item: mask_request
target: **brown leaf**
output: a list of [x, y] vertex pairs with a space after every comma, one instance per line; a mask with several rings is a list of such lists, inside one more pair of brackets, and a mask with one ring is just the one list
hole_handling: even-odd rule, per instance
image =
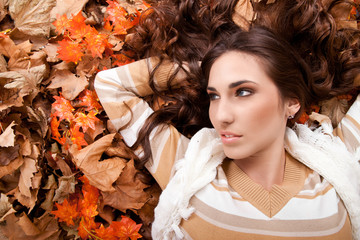
[[30, 156], [32, 152], [32, 147], [31, 143], [29, 139], [25, 138], [25, 140], [23, 140], [22, 138], [18, 140], [20, 144], [21, 148], [20, 146], [20, 154], [24, 156]]
[[8, 201], [8, 197], [5, 194], [1, 193], [0, 202], [0, 215], [1, 219], [12, 207], [12, 204]]
[[28, 54], [32, 52], [31, 51], [33, 44], [28, 40], [22, 42], [18, 44], [17, 43], [17, 47], [22, 50], [26, 53]]
[[[24, 212], [19, 218], [14, 213], [9, 215], [5, 218], [6, 224], [0, 225], [1, 232], [7, 237], [14, 240], [24, 240], [22, 239], [31, 240], [47, 240], [58, 239], [59, 234], [58, 229], [54, 229], [57, 224], [56, 220], [52, 217], [45, 217], [43, 218], [35, 224], [27, 217], [23, 217], [25, 216]], [[39, 228], [45, 225], [46, 226], [45, 230], [41, 230], [43, 229]], [[40, 230], [38, 234], [34, 234], [38, 231], [36, 230]]]
[[142, 183], [136, 175], [137, 171], [134, 166], [134, 161], [130, 160], [127, 164], [120, 176], [117, 180], [115, 184], [116, 192], [107, 192], [103, 191], [102, 193], [104, 205], [108, 205], [120, 210], [124, 212], [128, 209], [136, 210], [142, 208], [149, 198], [149, 194], [143, 190], [149, 186], [143, 183]]
[[48, 130], [48, 117], [42, 107], [35, 109], [32, 108], [28, 106], [25, 108], [27, 108], [28, 114], [31, 122], [37, 123], [39, 126], [41, 131], [39, 133], [41, 137], [45, 138], [46, 135]]
[[7, 9], [8, 1], [6, 0], [0, 0], [0, 22], [2, 21], [7, 14]]
[[[47, 65], [47, 61], [46, 60], [47, 56], [45, 52], [43, 51], [36, 51], [38, 52], [34, 52], [30, 57], [31, 61], [31, 67], [39, 66], [45, 64], [45, 66]], [[44, 74], [44, 75], [46, 78], [49, 72], [46, 67], [46, 74]]]
[[37, 172], [36, 161], [33, 159], [26, 157], [24, 159], [24, 163], [20, 168], [21, 176], [20, 174], [19, 185], [19, 190], [22, 194], [23, 195], [29, 198], [31, 198], [32, 197], [30, 189], [32, 188], [32, 178], [34, 177], [34, 173]]
[[16, 50], [18, 50], [18, 48], [13, 41], [9, 38], [0, 38], [0, 53], [9, 58], [13, 55]]
[[0, 147], [8, 147], [12, 146], [13, 148], [15, 141], [15, 137], [14, 130], [12, 128], [15, 124], [14, 120], [5, 130], [0, 136]]
[[19, 187], [18, 187], [13, 190], [13, 194], [12, 192], [8, 193], [14, 195], [14, 196], [19, 202], [20, 203], [25, 206], [29, 208], [28, 212], [32, 212], [31, 211], [35, 206], [37, 199], [38, 189], [30, 191], [31, 195], [30, 197], [25, 196], [19, 189]]
[[52, 89], [53, 88], [57, 88], [61, 87], [62, 89], [62, 95], [68, 100], [72, 100], [76, 98], [80, 92], [82, 92], [88, 84], [88, 80], [85, 76], [77, 77], [72, 73], [68, 70], [56, 70], [56, 69], [52, 71], [50, 78], [52, 81], [48, 88]]
[[20, 145], [17, 144], [13, 147], [0, 147], [0, 167], [1, 165], [4, 166], [9, 165], [10, 162], [19, 157], [19, 151]]
[[324, 101], [320, 103], [321, 109], [321, 114], [328, 116], [331, 120], [332, 126], [337, 126], [338, 124], [345, 115], [349, 107], [346, 99], [339, 99], [336, 97], [331, 98], [331, 99]]
[[107, 148], [111, 146], [115, 134], [110, 134], [103, 137], [86, 147], [79, 151], [77, 151], [77, 147], [73, 146], [70, 150], [73, 156], [73, 160], [76, 165], [85, 175], [89, 180], [91, 185], [95, 186], [103, 191], [113, 191], [115, 190], [112, 185], [116, 180], [119, 176], [126, 164], [124, 163], [122, 159], [117, 157], [113, 158], [107, 159], [100, 161], [102, 155]]
[[47, 55], [47, 59], [45, 59], [49, 62], [57, 62], [61, 60], [57, 57], [57, 52], [59, 44], [52, 43], [48, 43], [43, 50]]
[[19, 219], [18, 224], [22, 229], [27, 236], [33, 236], [39, 234], [40, 234], [40, 230], [32, 223], [26, 214], [22, 214]]
[[61, 203], [62, 203], [64, 199], [68, 198], [69, 194], [74, 193], [75, 191], [76, 180], [74, 175], [69, 175], [71, 176], [63, 176], [59, 178], [59, 185], [58, 189], [55, 190], [55, 194], [53, 200], [54, 201]]
[[45, 210], [47, 211], [51, 211], [53, 208], [54, 201], [53, 198], [54, 200], [55, 189], [50, 189], [45, 195], [45, 200], [41, 203], [40, 207]]
[[152, 186], [145, 190], [150, 196], [149, 200], [145, 203], [143, 207], [139, 210], [137, 212], [143, 223], [142, 230], [143, 228], [144, 232], [142, 232], [142, 236], [145, 237], [151, 238], [151, 224], [154, 220], [154, 210], [155, 208], [158, 204], [159, 197], [162, 191], [158, 184], [153, 184]]
[[20, 31], [30, 36], [47, 37], [49, 36], [51, 23], [50, 22], [50, 12], [56, 4], [56, 0], [9, 0], [9, 11], [11, 16], [15, 23], [15, 27]]
[[7, 67], [7, 63], [3, 55], [1, 53], [0, 55], [0, 72], [6, 72], [8, 70]]
[[1, 79], [0, 77], [0, 111], [2, 111], [10, 107], [14, 106], [18, 107], [22, 106], [23, 100], [22, 95], [21, 97], [20, 90], [22, 89], [7, 89], [3, 86], [6, 84], [11, 81], [5, 79]]
[[100, 61], [99, 58], [94, 58], [90, 55], [88, 54], [84, 56], [83, 55], [81, 62], [80, 60], [78, 67], [77, 65], [76, 71], [78, 75], [83, 75], [89, 77], [93, 76], [96, 72], [97, 72]]
[[64, 177], [65, 176], [71, 176], [73, 174], [70, 167], [69, 166], [66, 162], [65, 160], [60, 157], [57, 156], [56, 159], [56, 164], [60, 169]]
[[65, 14], [70, 18], [72, 13], [73, 14], [76, 15], [77, 13], [83, 9], [88, 0], [75, 0], [77, 1], [71, 0], [57, 0], [56, 3], [57, 3], [55, 7], [52, 10], [50, 14], [51, 19], [54, 20], [58, 17], [56, 16], [59, 15], [61, 16]]
[[102, 121], [98, 121], [96, 122], [95, 123], [95, 130], [91, 128], [88, 128], [86, 132], [87, 135], [89, 135], [93, 142], [95, 138], [105, 130], [104, 125]]
[[0, 178], [2, 178], [4, 176], [12, 173], [17, 169], [23, 164], [23, 159], [21, 158], [16, 158], [16, 159], [9, 163], [8, 165], [4, 166], [0, 166]]
[[42, 65], [31, 68], [27, 71], [28, 70], [11, 71], [3, 73], [0, 73], [0, 78], [12, 79], [13, 81], [4, 85], [5, 88], [11, 89], [15, 88], [20, 89], [20, 93], [19, 91], [21, 97], [31, 94], [33, 99], [36, 96], [39, 91], [39, 87], [38, 86], [42, 80], [46, 73], [46, 67], [44, 64]]

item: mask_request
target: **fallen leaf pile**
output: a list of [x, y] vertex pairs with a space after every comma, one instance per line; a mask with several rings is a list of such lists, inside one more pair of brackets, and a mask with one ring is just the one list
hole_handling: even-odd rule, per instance
[[136, 239], [141, 238], [150, 239], [150, 224], [153, 220], [153, 210], [156, 205], [160, 191], [158, 186], [144, 183], [148, 177], [146, 172], [136, 169], [134, 165], [135, 156], [125, 145], [120, 134], [115, 132], [100, 104], [93, 87], [94, 77], [98, 71], [122, 65], [134, 61], [132, 53], [123, 49], [124, 39], [138, 23], [141, 12], [150, 7], [147, 3], [139, 0], [129, 2], [125, 1], [65, 0], [48, 0], [44, 1], [14, 0], [0, 2], [1, 11], [0, 56], [0, 185], [1, 192], [0, 211], [0, 239]]
[[[0, 0], [0, 203], [0, 239], [50, 240], [55, 239], [150, 239], [150, 225], [153, 220], [153, 210], [159, 198], [160, 189], [156, 183], [149, 184], [147, 171], [137, 169], [134, 164], [136, 157], [126, 146], [120, 134], [116, 132], [99, 102], [93, 86], [94, 78], [98, 71], [126, 64], [136, 60], [134, 53], [122, 48], [127, 34], [134, 32], [140, 16], [151, 5], [141, 0]], [[354, 8], [351, 15], [353, 23], [359, 20], [359, 11]], [[334, 103], [330, 102], [328, 109], [330, 116]], [[337, 106], [341, 111], [345, 108], [341, 104]], [[303, 115], [305, 122], [309, 115]], [[342, 116], [335, 114], [339, 120]]]

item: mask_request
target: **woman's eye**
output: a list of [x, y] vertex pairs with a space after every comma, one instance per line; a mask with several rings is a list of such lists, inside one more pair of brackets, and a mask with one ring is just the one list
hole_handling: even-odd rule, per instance
[[219, 96], [217, 94], [213, 93], [208, 93], [208, 94], [210, 101], [219, 99]]
[[252, 90], [246, 89], [238, 89], [236, 92], [236, 96], [238, 96], [242, 97], [247, 96], [252, 94]]

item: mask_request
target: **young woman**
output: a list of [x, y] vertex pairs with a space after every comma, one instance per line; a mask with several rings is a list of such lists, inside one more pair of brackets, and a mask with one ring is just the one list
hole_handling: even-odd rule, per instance
[[[286, 43], [276, 39], [272, 33], [263, 29], [254, 28], [247, 32], [238, 32], [218, 44], [206, 55], [202, 64], [205, 80], [202, 84], [207, 91], [210, 99], [209, 116], [215, 130], [206, 128], [198, 132], [190, 141], [176, 130], [172, 125], [164, 124], [153, 130], [149, 140], [152, 157], [146, 166], [164, 190], [154, 214], [153, 239], [298, 239], [360, 239], [360, 167], [357, 159], [345, 146], [339, 138], [332, 135], [331, 126], [325, 123], [312, 131], [308, 126], [297, 125], [292, 129], [286, 127], [292, 119], [298, 116], [311, 98], [310, 82], [311, 77], [306, 65]], [[139, 97], [152, 94], [142, 68], [146, 66], [146, 62], [142, 61], [122, 67], [101, 72], [97, 76], [95, 86], [100, 99], [109, 116], [118, 128], [128, 125], [120, 132], [130, 146], [136, 141], [138, 131], [153, 110]], [[360, 101], [359, 97], [339, 126], [345, 134], [351, 134], [353, 139], [359, 139]], [[166, 87], [166, 76], [156, 76], [158, 89]], [[347, 142], [351, 149], [358, 149], [359, 140]], [[348, 133], [349, 128], [354, 132]]]
[[[314, 80], [316, 75], [291, 48], [287, 43], [276, 38], [270, 31], [254, 27], [247, 32], [233, 31], [217, 38], [218, 44], [208, 52], [202, 62], [203, 82], [198, 79], [192, 89], [185, 80], [197, 76], [191, 69], [170, 58], [153, 57], [118, 68], [100, 72], [95, 80], [95, 88], [106, 112], [127, 143], [137, 149], [137, 153], [145, 165], [164, 191], [155, 212], [155, 221], [153, 225], [153, 239], [360, 239], [360, 182], [359, 157], [354, 155], [360, 143], [360, 130], [359, 97], [354, 103], [335, 131], [340, 137], [333, 137], [331, 125], [325, 122], [320, 126], [295, 125], [292, 129], [288, 128], [311, 101], [320, 99], [326, 88]], [[155, 113], [143, 99], [157, 92], [166, 92], [170, 88], [178, 90], [171, 92], [171, 99], [180, 99], [183, 105], [169, 101]], [[193, 119], [197, 123], [203, 121], [202, 126], [209, 126], [207, 115], [215, 129], [204, 128], [189, 140], [186, 136], [197, 130], [189, 128]], [[333, 80], [334, 85], [327, 93], [340, 86], [344, 79]], [[176, 116], [176, 128], [171, 124], [174, 118], [167, 117], [166, 112]], [[209, 102], [197, 102], [193, 99], [204, 101], [206, 95], [210, 102], [209, 109], [205, 109]], [[340, 73], [348, 72], [357, 68], [352, 65]], [[186, 115], [201, 115], [196, 118], [186, 118]], [[143, 150], [138, 149], [140, 141]], [[191, 107], [196, 108], [193, 114]]]

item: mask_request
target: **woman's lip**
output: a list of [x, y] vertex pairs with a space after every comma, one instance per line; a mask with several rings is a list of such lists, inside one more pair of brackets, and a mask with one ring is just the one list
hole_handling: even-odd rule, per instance
[[228, 144], [232, 143], [236, 141], [242, 137], [242, 135], [238, 135], [229, 133], [223, 133], [219, 136], [221, 136], [221, 139], [224, 144]]

